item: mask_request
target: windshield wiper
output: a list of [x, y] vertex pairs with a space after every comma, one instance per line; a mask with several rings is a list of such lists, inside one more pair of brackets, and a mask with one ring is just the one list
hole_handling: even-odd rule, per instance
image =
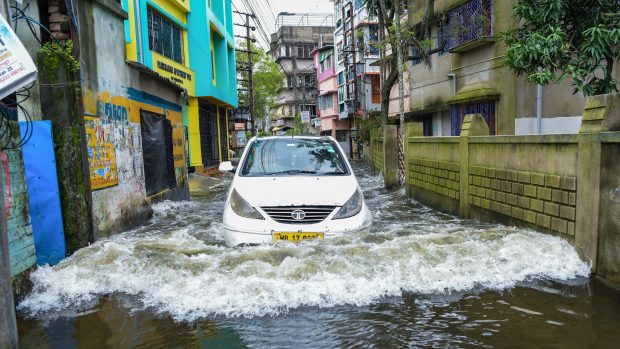
[[285, 174], [316, 174], [317, 172], [318, 171], [300, 170], [287, 170], [285, 171], [281, 171], [269, 173], [270, 175]]

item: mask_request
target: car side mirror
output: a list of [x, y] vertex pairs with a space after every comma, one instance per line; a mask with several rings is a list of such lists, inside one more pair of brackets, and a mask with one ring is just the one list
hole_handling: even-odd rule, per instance
[[228, 173], [226, 172], [235, 173], [236, 169], [236, 168], [231, 161], [226, 161], [219, 164], [219, 171], [223, 173]]

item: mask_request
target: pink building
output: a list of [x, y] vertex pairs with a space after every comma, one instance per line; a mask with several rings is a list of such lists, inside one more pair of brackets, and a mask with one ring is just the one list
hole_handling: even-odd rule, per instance
[[321, 125], [320, 129], [321, 135], [327, 136], [331, 136], [337, 139], [345, 149], [349, 149], [348, 138], [345, 133], [349, 128], [348, 119], [339, 120], [338, 103], [338, 86], [337, 77], [335, 73], [335, 63], [334, 50], [333, 46], [329, 45], [318, 48], [313, 51], [314, 65], [317, 76], [317, 87], [318, 91], [317, 96], [317, 115], [319, 116]]

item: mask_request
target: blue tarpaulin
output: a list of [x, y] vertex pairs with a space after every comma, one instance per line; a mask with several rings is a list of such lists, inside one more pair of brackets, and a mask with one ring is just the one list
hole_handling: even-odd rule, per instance
[[57, 174], [51, 121], [37, 121], [30, 123], [20, 122], [20, 131], [23, 138], [27, 138], [30, 133], [29, 141], [23, 146], [23, 158], [29, 197], [29, 205], [35, 248], [35, 252], [38, 265], [48, 264], [53, 265], [65, 258], [66, 252]]

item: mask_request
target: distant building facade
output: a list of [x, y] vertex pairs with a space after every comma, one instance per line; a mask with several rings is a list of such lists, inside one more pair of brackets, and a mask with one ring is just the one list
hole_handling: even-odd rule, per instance
[[[434, 16], [430, 36], [434, 48], [444, 48], [439, 52], [431, 55], [432, 70], [425, 66], [421, 60], [410, 61], [409, 74], [414, 78], [407, 82], [408, 87], [409, 109], [408, 117], [424, 123], [425, 134], [431, 136], [453, 136], [459, 134], [464, 115], [471, 113], [481, 113], [489, 125], [492, 134], [576, 133], [579, 129], [585, 100], [581, 94], [574, 94], [569, 80], [559, 85], [550, 85], [539, 88], [514, 75], [502, 61], [506, 52], [505, 44], [498, 38], [499, 34], [508, 30], [513, 22], [513, 7], [516, 1], [480, 0], [449, 0], [443, 1], [409, 0], [409, 25], [419, 24], [430, 3], [433, 7], [430, 11]], [[540, 130], [537, 124], [536, 114], [541, 115]], [[397, 108], [397, 98], [394, 102], [390, 110]]]
[[335, 28], [334, 34], [335, 56], [335, 70], [338, 87], [338, 123], [347, 125], [346, 130], [337, 131], [338, 140], [345, 140], [350, 144], [346, 147], [353, 145], [354, 151], [350, 154], [355, 156], [357, 147], [355, 145], [355, 130], [357, 130], [357, 121], [354, 116], [366, 117], [370, 111], [380, 111], [380, 68], [376, 65], [370, 65], [379, 58], [379, 24], [376, 19], [370, 18], [364, 0], [336, 0], [334, 4]]
[[321, 45], [332, 44], [334, 28], [332, 24], [331, 17], [306, 15], [293, 15], [279, 14], [278, 19], [278, 30], [271, 36], [270, 51], [282, 69], [286, 79], [285, 86], [274, 99], [274, 106], [271, 111], [272, 125], [272, 131], [279, 131], [295, 127], [294, 116], [301, 116], [301, 112], [308, 112], [310, 116], [310, 132], [318, 133], [317, 123], [313, 121], [317, 116], [317, 104], [316, 77], [312, 52]]

